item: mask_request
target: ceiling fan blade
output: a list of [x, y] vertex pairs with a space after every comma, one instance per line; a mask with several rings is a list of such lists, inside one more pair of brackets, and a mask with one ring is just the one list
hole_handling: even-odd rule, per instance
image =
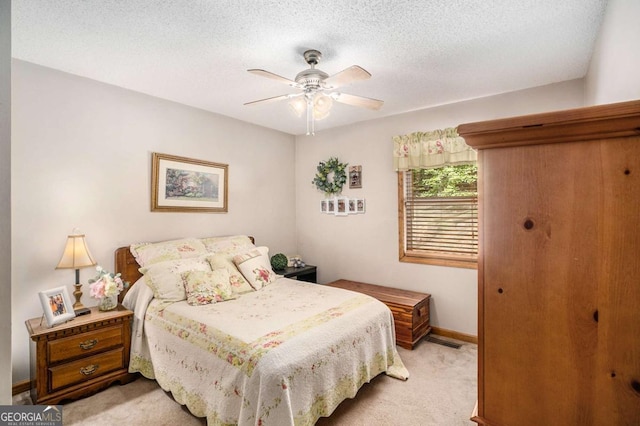
[[278, 75], [261, 69], [250, 69], [247, 71], [253, 74], [265, 77], [287, 84], [294, 87], [297, 87], [297, 83], [294, 81]]
[[336, 101], [342, 103], [354, 106], [367, 108], [373, 110], [379, 110], [383, 105], [384, 101], [379, 100], [375, 99], [341, 93], [334, 92], [334, 93], [327, 94]]
[[294, 98], [303, 95], [302, 93], [298, 94], [290, 94], [277, 96], [258, 100], [245, 103], [244, 105], [251, 105], [259, 103], [268, 103], [282, 100]]
[[356, 65], [354, 65], [327, 78], [324, 82], [327, 88], [336, 88], [350, 83], [356, 81], [365, 80], [370, 78], [371, 74], [362, 68]]

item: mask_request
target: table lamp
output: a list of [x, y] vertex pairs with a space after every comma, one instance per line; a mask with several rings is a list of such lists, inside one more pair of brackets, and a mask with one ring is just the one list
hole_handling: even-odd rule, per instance
[[73, 306], [74, 311], [76, 316], [82, 315], [90, 313], [89, 309], [83, 306], [81, 302], [82, 291], [81, 290], [82, 284], [79, 283], [79, 269], [82, 268], [97, 265], [92, 257], [87, 247], [84, 234], [81, 234], [74, 229], [73, 234], [68, 236], [65, 248], [61, 259], [55, 269], [75, 269], [75, 290], [73, 294], [76, 300]]

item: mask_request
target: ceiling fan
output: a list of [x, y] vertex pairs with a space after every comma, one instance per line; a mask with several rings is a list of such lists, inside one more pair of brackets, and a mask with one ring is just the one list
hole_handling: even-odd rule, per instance
[[316, 50], [306, 50], [303, 55], [310, 68], [298, 73], [294, 81], [262, 69], [249, 69], [248, 72], [275, 80], [301, 90], [301, 93], [282, 95], [245, 103], [245, 105], [251, 105], [283, 100], [291, 100], [290, 105], [296, 114], [300, 117], [306, 107], [307, 127], [307, 135], [313, 135], [315, 130], [315, 120], [320, 120], [328, 116], [332, 105], [333, 101], [374, 110], [378, 110], [383, 106], [383, 101], [334, 91], [333, 90], [350, 83], [370, 78], [371, 74], [359, 66], [354, 65], [331, 76], [319, 69], [315, 68], [322, 57], [321, 51]]

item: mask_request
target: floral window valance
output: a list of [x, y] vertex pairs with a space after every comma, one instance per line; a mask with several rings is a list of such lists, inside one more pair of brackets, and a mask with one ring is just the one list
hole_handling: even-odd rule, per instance
[[395, 171], [406, 171], [411, 169], [434, 168], [446, 165], [471, 164], [477, 162], [477, 152], [467, 145], [462, 137], [458, 135], [457, 128], [447, 128], [447, 129], [413, 133], [408, 135], [397, 136], [393, 138], [394, 147], [393, 158]]

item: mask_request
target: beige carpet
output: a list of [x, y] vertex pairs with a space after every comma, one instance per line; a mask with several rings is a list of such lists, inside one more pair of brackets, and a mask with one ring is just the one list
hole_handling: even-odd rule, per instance
[[[459, 350], [426, 341], [421, 341], [413, 351], [397, 348], [412, 377], [405, 382], [382, 375], [362, 387], [354, 399], [344, 401], [329, 418], [321, 418], [316, 425], [370, 426], [375, 425], [427, 426], [434, 425], [441, 426], [476, 425], [469, 421], [477, 396], [477, 345], [464, 343]], [[174, 401], [170, 393], [166, 393], [153, 381], [141, 378], [125, 386], [115, 385], [93, 396], [64, 405], [63, 414], [64, 425], [90, 425], [94, 426], [131, 425], [205, 425], [207, 421], [192, 416], [185, 408]], [[14, 397], [14, 404], [30, 403], [25, 393]]]

